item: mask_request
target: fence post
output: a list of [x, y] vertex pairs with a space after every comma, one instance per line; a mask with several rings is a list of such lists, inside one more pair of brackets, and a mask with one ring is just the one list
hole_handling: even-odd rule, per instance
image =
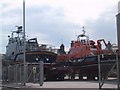
[[120, 89], [120, 79], [119, 72], [120, 74], [119, 69], [119, 58], [117, 52], [116, 54], [117, 66], [117, 86], [118, 90]]
[[8, 67], [8, 81], [10, 81], [10, 80], [11, 74], [10, 76], [11, 72], [10, 74], [11, 68], [10, 64]]
[[40, 72], [40, 86], [43, 86], [44, 80], [44, 65], [43, 60], [40, 60], [40, 70], [39, 68]]
[[101, 74], [100, 61], [100, 55], [98, 55], [98, 72], [99, 84], [99, 89], [101, 89]]

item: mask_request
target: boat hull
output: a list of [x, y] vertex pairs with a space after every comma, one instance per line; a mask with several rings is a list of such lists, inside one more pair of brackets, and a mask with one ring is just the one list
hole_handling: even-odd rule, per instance
[[[32, 63], [41, 61], [41, 60], [45, 62], [43, 63], [54, 63], [56, 60], [57, 54], [53, 53], [54, 52], [42, 51], [35, 51], [31, 52], [26, 52], [26, 62]], [[19, 61], [23, 62], [24, 60], [24, 59], [23, 55], [24, 57], [23, 53], [21, 53], [17, 55], [16, 56], [14, 60], [15, 61]]]

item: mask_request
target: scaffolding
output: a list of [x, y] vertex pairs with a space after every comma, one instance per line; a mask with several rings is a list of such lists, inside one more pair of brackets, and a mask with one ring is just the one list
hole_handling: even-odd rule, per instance
[[[115, 70], [116, 70], [117, 76], [117, 89], [119, 90], [120, 88], [120, 84], [119, 75], [120, 77], [119, 72], [119, 62], [118, 53], [116, 53], [116, 58], [112, 60], [109, 60], [109, 62], [107, 61], [101, 61], [100, 56], [99, 54], [98, 57], [98, 66], [99, 80], [99, 89], [103, 89], [102, 88], [104, 84], [108, 79], [110, 74]], [[110, 64], [109, 70], [106, 70], [106, 73], [102, 73], [101, 66], [102, 68], [102, 64], [103, 64], [106, 63]], [[111, 63], [112, 61], [112, 65]], [[105, 68], [104, 67], [104, 69], [105, 69]]]

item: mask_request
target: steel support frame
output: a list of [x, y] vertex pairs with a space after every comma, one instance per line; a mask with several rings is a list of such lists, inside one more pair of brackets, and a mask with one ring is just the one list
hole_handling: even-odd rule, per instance
[[98, 67], [99, 81], [99, 89], [102, 89], [102, 87], [107, 79], [112, 70], [116, 67], [114, 66], [117, 66], [117, 70], [116, 68], [117, 72], [116, 70], [117, 74], [117, 86], [118, 90], [119, 90], [120, 87], [119, 76], [120, 78], [119, 73], [119, 66], [118, 62], [119, 62], [118, 58], [118, 54], [116, 54], [116, 61], [112, 68], [111, 69], [108, 73], [104, 80], [102, 79], [101, 72], [101, 66], [100, 55], [98, 55]]
[[116, 57], [117, 59], [117, 86], [118, 90], [120, 90], [120, 70], [119, 72], [120, 68], [120, 61], [118, 55], [118, 53]]

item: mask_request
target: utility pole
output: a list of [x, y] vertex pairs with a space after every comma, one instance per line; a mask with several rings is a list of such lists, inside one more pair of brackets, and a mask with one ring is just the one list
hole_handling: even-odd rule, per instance
[[26, 83], [26, 41], [25, 28], [25, 0], [23, 0], [23, 27], [24, 39], [24, 73], [23, 84], [25, 87]]

